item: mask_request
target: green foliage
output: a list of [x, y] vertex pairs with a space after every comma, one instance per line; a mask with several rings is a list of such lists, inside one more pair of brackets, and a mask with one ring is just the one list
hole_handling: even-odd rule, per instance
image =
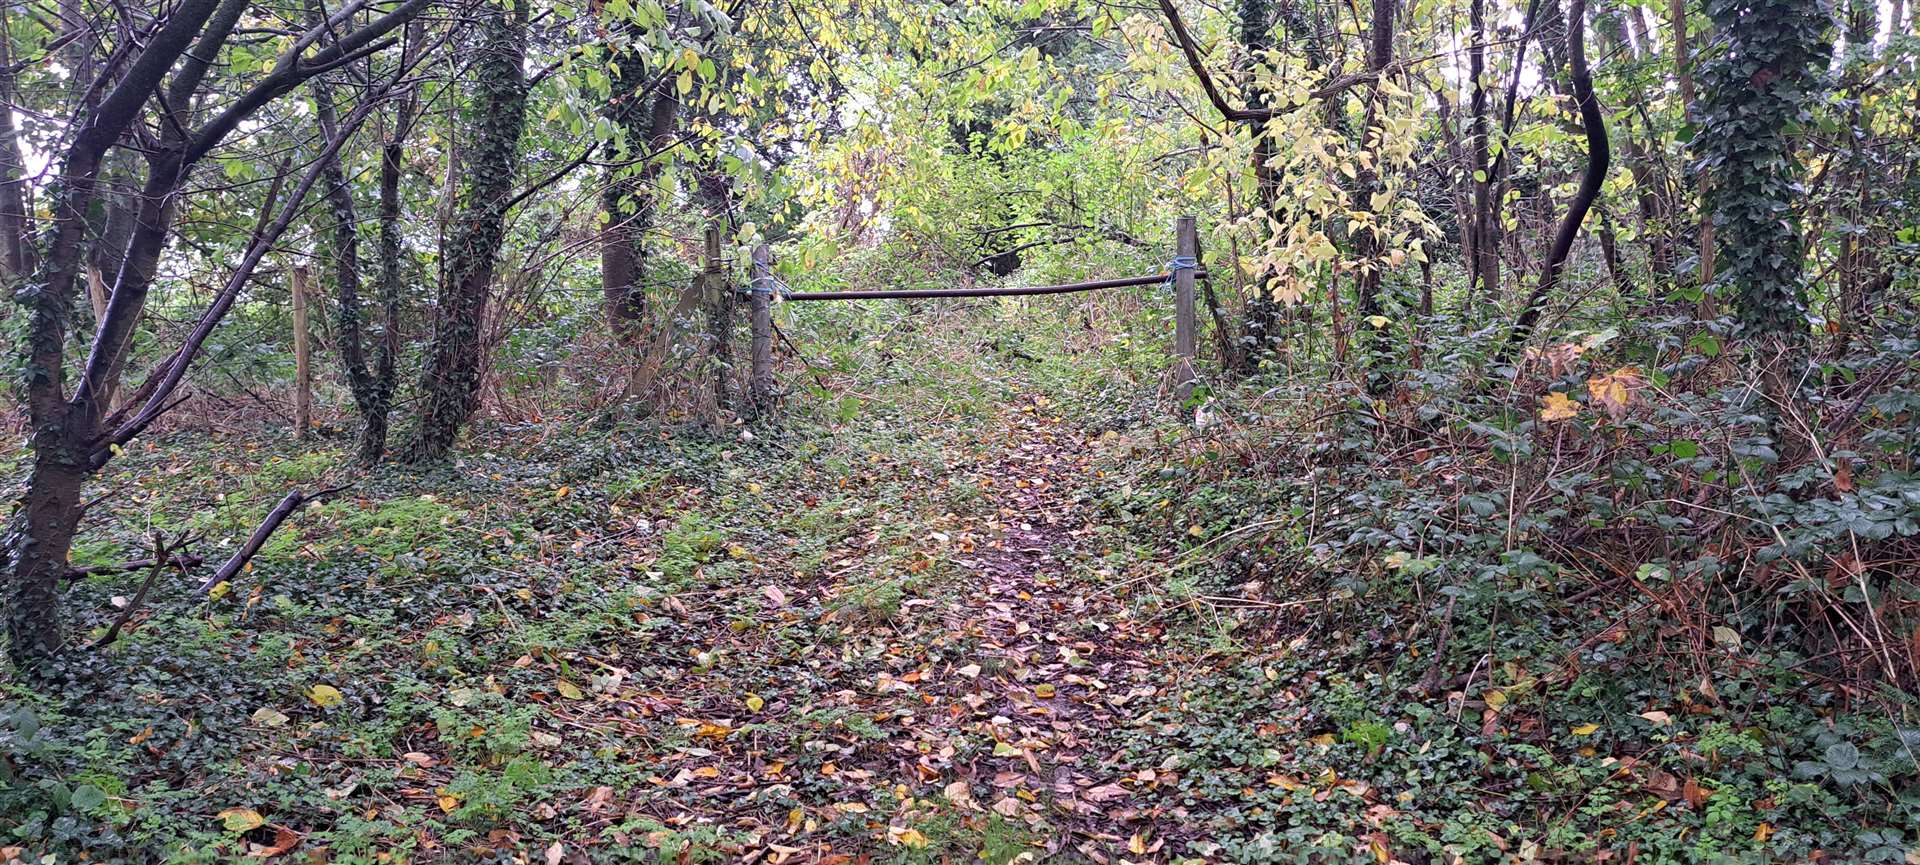
[[1708, 176], [1706, 207], [1712, 215], [1722, 262], [1715, 285], [1734, 296], [1742, 325], [1754, 334], [1770, 334], [1803, 343], [1807, 332], [1807, 295], [1802, 273], [1805, 245], [1792, 205], [1803, 193], [1803, 161], [1797, 143], [1821, 102], [1833, 43], [1829, 35], [1833, 16], [1827, 0], [1709, 0], [1704, 7], [1728, 44], [1704, 55], [1700, 69], [1705, 88], [1692, 143]]

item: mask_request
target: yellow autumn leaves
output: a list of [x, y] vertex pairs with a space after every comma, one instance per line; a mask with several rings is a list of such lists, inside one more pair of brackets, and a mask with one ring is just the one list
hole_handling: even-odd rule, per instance
[[[1608, 417], [1616, 421], [1624, 419], [1635, 400], [1636, 396], [1645, 386], [1645, 380], [1637, 367], [1625, 366], [1588, 380], [1587, 385], [1589, 404], [1605, 411]], [[1577, 416], [1581, 409], [1581, 404], [1576, 402], [1565, 392], [1553, 391], [1544, 398], [1538, 416], [1542, 422], [1555, 422], [1569, 420]]]

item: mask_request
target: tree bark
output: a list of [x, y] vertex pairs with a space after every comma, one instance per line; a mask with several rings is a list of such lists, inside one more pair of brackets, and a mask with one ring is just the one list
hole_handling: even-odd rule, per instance
[[[1376, 214], [1376, 228], [1353, 240], [1357, 257], [1365, 263], [1356, 280], [1357, 304], [1356, 329], [1367, 390], [1378, 396], [1390, 387], [1385, 377], [1375, 374], [1375, 349], [1383, 328], [1374, 327], [1370, 319], [1380, 315], [1383, 309], [1381, 295], [1384, 243], [1377, 228], [1380, 214]], [[1362, 135], [1369, 137], [1380, 110], [1381, 90], [1380, 84], [1392, 59], [1395, 0], [1373, 0], [1367, 69], [1374, 78], [1368, 94], [1367, 119]], [[1360, 172], [1358, 206], [1371, 211], [1371, 195], [1380, 189], [1378, 168], [1370, 166]]]
[[630, 141], [643, 142], [647, 152], [627, 164], [610, 167], [602, 205], [606, 221], [601, 243], [602, 284], [609, 324], [616, 338], [630, 346], [641, 337], [647, 315], [646, 274], [646, 240], [654, 225], [658, 199], [655, 189], [666, 163], [661, 154], [672, 145], [681, 103], [669, 87], [660, 87], [647, 112], [636, 110], [646, 99], [646, 91], [624, 95], [634, 106], [619, 111], [618, 119], [627, 126]]
[[[81, 515], [79, 494], [87, 478], [111, 457], [110, 445], [123, 443], [158, 415], [146, 408], [139, 423], [104, 431], [102, 424], [169, 230], [174, 202], [195, 163], [256, 111], [347, 53], [364, 48], [424, 7], [428, 0], [410, 0], [344, 37], [331, 48], [307, 54], [308, 40], [288, 49], [265, 76], [224, 103], [204, 126], [191, 127], [191, 111], [221, 48], [249, 4], [246, 0], [181, 0], [96, 103], [82, 97], [83, 118], [62, 159], [51, 208], [52, 220], [32, 279], [16, 293], [27, 313], [26, 389], [34, 455], [19, 518], [6, 540], [12, 591], [7, 613], [10, 657], [24, 666], [58, 652], [63, 641], [57, 590]], [[105, 157], [165, 82], [167, 99], [158, 144], [149, 154], [149, 173], [133, 230], [78, 385], [70, 397], [64, 393], [66, 335], [89, 240]], [[148, 399], [166, 400], [203, 342], [182, 346]], [[235, 277], [248, 278], [270, 239], [256, 238]], [[232, 298], [224, 291], [225, 304], [205, 315], [195, 332], [197, 339], [229, 309]]]
[[[133, 123], [142, 108], [215, 11], [220, 0], [183, 0], [154, 32], [118, 80], [81, 124], [60, 162], [43, 257], [16, 294], [27, 314], [25, 388], [34, 457], [19, 518], [6, 537], [12, 582], [7, 614], [10, 657], [23, 666], [58, 653], [63, 641], [58, 604], [58, 586], [79, 520], [79, 493], [88, 473], [86, 445], [94, 430], [84, 422], [90, 411], [72, 409], [65, 393], [65, 343], [81, 265], [89, 209], [93, 208], [102, 161], [107, 151]], [[34, 244], [27, 225], [16, 225], [8, 243], [24, 249]]]
[[460, 431], [473, 410], [480, 382], [482, 332], [494, 271], [504, 234], [506, 214], [513, 197], [528, 90], [523, 68], [526, 46], [526, 6], [517, 1], [511, 11], [490, 4], [479, 11], [480, 40], [471, 85], [475, 94], [470, 140], [464, 147], [466, 185], [445, 253], [448, 263], [441, 283], [433, 333], [419, 385], [421, 404], [418, 426], [405, 451], [407, 461], [418, 463], [442, 460], [450, 453]]
[[1472, 0], [1470, 7], [1469, 75], [1471, 79], [1470, 115], [1472, 206], [1472, 219], [1470, 227], [1471, 273], [1467, 292], [1464, 297], [1462, 313], [1470, 315], [1478, 296], [1483, 296], [1490, 302], [1496, 301], [1499, 282], [1499, 254], [1496, 236], [1497, 222], [1491, 179], [1489, 106], [1485, 83], [1487, 30], [1485, 8], [1487, 0]]
[[1538, 283], [1522, 310], [1497, 357], [1503, 361], [1532, 333], [1547, 301], [1557, 286], [1583, 222], [1597, 200], [1610, 165], [1611, 155], [1604, 117], [1595, 94], [1585, 52], [1585, 0], [1571, 0], [1566, 37], [1571, 89], [1576, 100], [1588, 146], [1588, 157], [1579, 188], [1558, 229]]

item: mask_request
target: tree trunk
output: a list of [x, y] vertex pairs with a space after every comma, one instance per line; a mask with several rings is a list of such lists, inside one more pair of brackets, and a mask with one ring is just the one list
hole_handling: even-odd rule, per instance
[[[1251, 107], [1267, 111], [1273, 106], [1272, 91], [1260, 77], [1271, 72], [1266, 53], [1274, 48], [1274, 17], [1273, 0], [1239, 0], [1238, 11], [1241, 46], [1249, 58], [1246, 86]], [[1244, 367], [1236, 372], [1251, 373], [1262, 360], [1272, 356], [1281, 338], [1282, 310], [1272, 293], [1272, 283], [1276, 276], [1272, 267], [1264, 267], [1254, 276], [1252, 296], [1247, 299], [1244, 315], [1245, 349], [1237, 353]], [[1255, 182], [1256, 199], [1261, 217], [1255, 223], [1262, 224], [1278, 216], [1278, 184], [1272, 163], [1278, 153], [1277, 144], [1267, 132], [1265, 121], [1254, 121], [1243, 124], [1252, 143], [1251, 168]], [[1296, 21], [1292, 2], [1286, 0], [1290, 34]]]
[[1470, 122], [1473, 210], [1469, 245], [1473, 252], [1469, 285], [1463, 301], [1462, 315], [1471, 315], [1477, 297], [1482, 296], [1489, 302], [1497, 302], [1499, 281], [1499, 252], [1496, 231], [1498, 227], [1491, 176], [1489, 106], [1485, 84], [1487, 27], [1485, 6], [1488, 0], [1472, 0], [1470, 7], [1469, 75], [1471, 79]]
[[[156, 30], [82, 123], [60, 162], [51, 202], [51, 225], [45, 234], [44, 255], [16, 294], [27, 315], [25, 388], [34, 457], [20, 518], [5, 540], [10, 558], [9, 651], [16, 664], [27, 664], [57, 652], [62, 642], [57, 589], [80, 517], [79, 494], [87, 473], [94, 428], [86, 421], [94, 414], [83, 402], [77, 409], [66, 396], [64, 348], [82, 264], [88, 216], [96, 201], [99, 175], [106, 152], [132, 124], [148, 100], [215, 11], [220, 0], [183, 0]], [[16, 226], [8, 244], [23, 250], [34, 243], [25, 224]]]
[[419, 385], [421, 404], [418, 426], [406, 449], [407, 460], [418, 463], [445, 459], [473, 409], [480, 382], [482, 327], [516, 178], [528, 88], [522, 67], [526, 48], [525, 2], [516, 2], [512, 11], [490, 4], [479, 10], [480, 52], [471, 72], [471, 86], [475, 95], [464, 173], [468, 179], [444, 256], [449, 260], [441, 283], [433, 333]]
[[[379, 293], [382, 312], [380, 334], [375, 348], [373, 401], [361, 410], [363, 424], [359, 451], [364, 457], [371, 455], [375, 460], [383, 458], [389, 433], [393, 396], [397, 388], [404, 271], [401, 218], [403, 209], [400, 187], [405, 171], [404, 146], [418, 112], [417, 83], [409, 86], [394, 108], [393, 124], [381, 150], [378, 214]], [[420, 44], [422, 28], [417, 21], [410, 25], [407, 37], [410, 47]]]
[[1570, 70], [1571, 92], [1576, 100], [1588, 146], [1588, 157], [1579, 188], [1558, 229], [1538, 283], [1522, 310], [1497, 357], [1504, 361], [1532, 333], [1547, 301], [1557, 286], [1583, 222], [1597, 200], [1610, 165], [1611, 154], [1603, 114], [1595, 95], [1585, 52], [1585, 0], [1571, 0], [1566, 29], [1566, 55]]
[[645, 91], [621, 95], [629, 104], [616, 110], [616, 119], [627, 128], [629, 140], [647, 150], [629, 163], [610, 167], [602, 204], [607, 222], [601, 240], [602, 285], [610, 327], [618, 340], [631, 345], [641, 336], [647, 314], [646, 275], [646, 240], [654, 225], [658, 199], [655, 189], [667, 161], [661, 155], [672, 146], [680, 104], [670, 87], [662, 87], [652, 100], [650, 111], [640, 112], [637, 107], [645, 101]]
[[[1355, 253], [1365, 263], [1356, 280], [1357, 302], [1356, 332], [1368, 392], [1377, 395], [1387, 392], [1389, 384], [1384, 375], [1376, 374], [1377, 344], [1385, 331], [1370, 321], [1382, 313], [1381, 288], [1385, 263], [1383, 259], [1384, 244], [1376, 229], [1355, 240]], [[1370, 136], [1380, 108], [1382, 78], [1392, 58], [1395, 0], [1373, 0], [1369, 35], [1368, 72], [1375, 76], [1369, 90], [1363, 136]], [[1380, 187], [1378, 171], [1371, 163], [1360, 174], [1356, 199], [1361, 207], [1371, 208], [1371, 197]]]
[[[371, 467], [384, 458], [394, 374], [391, 320], [397, 305], [398, 254], [397, 219], [399, 164], [391, 143], [382, 147], [380, 218], [382, 263], [381, 288], [388, 323], [375, 350], [377, 357], [371, 365], [368, 358], [357, 209], [351, 184], [338, 156], [322, 162], [323, 179], [331, 218], [328, 267], [335, 288], [337, 340], [343, 367], [362, 424], [355, 461]], [[326, 140], [337, 137], [338, 124], [331, 82], [322, 74], [310, 80], [317, 124]], [[318, 27], [324, 23], [324, 11], [315, 1], [308, 0], [311, 25]]]

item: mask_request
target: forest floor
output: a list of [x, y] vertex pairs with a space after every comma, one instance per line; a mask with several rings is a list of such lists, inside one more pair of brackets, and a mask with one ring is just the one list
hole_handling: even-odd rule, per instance
[[[4, 804], [21, 818], [0, 860], [51, 850], [94, 861], [503, 862], [1416, 862], [1607, 858], [1624, 831], [1660, 854], [1639, 861], [1704, 861], [1783, 832], [1766, 810], [1675, 774], [1688, 757], [1655, 758], [1656, 722], [1600, 700], [1553, 699], [1522, 669], [1502, 692], [1485, 670], [1422, 698], [1417, 650], [1392, 634], [1291, 626], [1261, 615], [1290, 603], [1178, 589], [1176, 575], [1218, 528], [1188, 527], [1157, 489], [1130, 487], [1161, 432], [1096, 429], [1041, 383], [1014, 375], [961, 381], [930, 375], [917, 386], [943, 396], [908, 412], [877, 383], [835, 423], [720, 434], [602, 433], [557, 420], [487, 429], [454, 465], [421, 474], [385, 468], [290, 522], [243, 577], [198, 597], [198, 574], [167, 574], [117, 644], [68, 660], [69, 696], [12, 682], [0, 728], [15, 785]], [[204, 531], [215, 546], [235, 543], [286, 489], [332, 484], [346, 441], [317, 446], [231, 434], [179, 433], [119, 461], [76, 566], [125, 560], [154, 529]], [[76, 628], [100, 632], [145, 578], [138, 572], [89, 576], [69, 593]], [[1145, 499], [1148, 519], [1116, 518], [1114, 502]]]

